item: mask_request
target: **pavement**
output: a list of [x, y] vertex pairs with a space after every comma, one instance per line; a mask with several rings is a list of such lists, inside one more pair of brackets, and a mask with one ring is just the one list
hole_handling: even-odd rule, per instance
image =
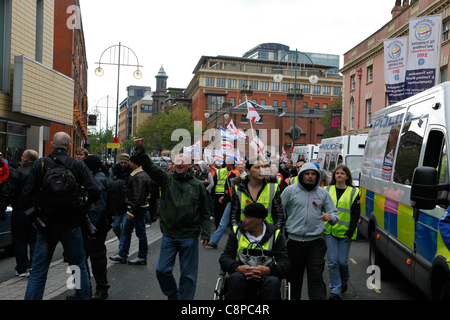
[[[48, 273], [46, 285], [44, 293], [44, 300], [50, 300], [62, 294], [68, 290], [67, 283], [70, 276], [67, 272], [68, 264], [61, 259], [51, 263]], [[0, 300], [23, 300], [25, 294], [28, 281], [28, 278], [17, 276], [1, 283], [0, 284]], [[148, 241], [149, 245], [163, 238], [158, 221], [152, 224], [151, 228], [146, 229]], [[117, 254], [118, 251], [119, 241], [117, 237], [113, 237], [113, 238], [105, 242], [107, 249], [107, 257]], [[134, 235], [131, 239], [131, 243], [129, 253], [129, 257], [138, 252], [138, 238]], [[107, 268], [118, 264], [108, 259], [108, 263]]]

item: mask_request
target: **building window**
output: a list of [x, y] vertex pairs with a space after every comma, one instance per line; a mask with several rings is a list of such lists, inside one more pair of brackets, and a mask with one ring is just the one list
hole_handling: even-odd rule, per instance
[[353, 97], [352, 99], [351, 97], [349, 109], [350, 121], [349, 126], [349, 130], [353, 130], [354, 128], [354, 107], [355, 105]]
[[371, 107], [372, 103], [372, 99], [368, 99], [367, 101], [366, 99], [366, 113], [367, 111], [366, 120], [366, 125], [369, 126], [371, 122], [372, 118], [372, 112]]
[[41, 63], [42, 63], [43, 57], [43, 40], [44, 34], [43, 36], [44, 30], [44, 1], [42, 0], [37, 0], [36, 7], [36, 27], [35, 48], [35, 60]]
[[323, 109], [328, 109], [328, 104], [324, 103], [323, 105]]
[[282, 107], [285, 108], [287, 107], [287, 101], [282, 101]]
[[265, 99], [261, 99], [261, 101], [260, 105], [265, 106], [266, 104], [266, 100]]
[[320, 94], [321, 90], [321, 86], [317, 85], [313, 85], [313, 94]]
[[5, 28], [5, 22], [4, 24], [5, 18], [5, 0], [0, 0], [0, 21], [3, 23], [0, 23], [0, 91], [2, 90], [4, 67], [3, 63], [4, 53], [4, 48]]
[[273, 107], [278, 107], [278, 100], [273, 100]]
[[260, 115], [260, 119], [257, 121], [255, 121], [255, 123], [259, 123], [262, 124], [263, 122], [263, 115]]
[[302, 89], [302, 93], [310, 93], [310, 85], [308, 84], [303, 84]]
[[448, 65], [444, 66], [444, 67], [440, 69], [440, 83], [446, 82], [448, 79]]
[[318, 103], [314, 103], [314, 107], [315, 109], [319, 109], [319, 105], [321, 104]]
[[263, 81], [261, 81], [260, 84], [260, 90], [269, 90], [269, 82]]
[[224, 78], [217, 78], [217, 87], [225, 87], [226, 79]]
[[250, 81], [250, 85], [251, 89], [257, 89], [258, 87], [258, 81]]
[[279, 91], [279, 83], [277, 82], [272, 82], [271, 85], [271, 91]]
[[367, 82], [372, 82], [373, 80], [373, 66], [369, 66], [367, 69]]
[[281, 91], [286, 92], [290, 91], [289, 90], [289, 83], [282, 83], [281, 90]]
[[443, 21], [443, 26], [442, 30], [443, 30], [442, 38], [442, 42], [443, 42], [449, 39], [450, 21], [450, 19], [447, 19]]
[[339, 87], [333, 87], [333, 95], [338, 95], [336, 96], [340, 95], [341, 91], [341, 88]]
[[242, 114], [241, 117], [241, 121], [239, 122], [244, 123], [248, 123], [248, 119], [246, 117], [248, 116], [246, 114]]
[[206, 77], [205, 84], [205, 86], [214, 86], [214, 78], [212, 77]]
[[236, 83], [237, 83], [236, 79], [228, 79], [228, 88], [236, 88]]
[[239, 88], [247, 87], [247, 80], [239, 80]]
[[323, 86], [323, 90], [322, 88], [323, 91], [322, 91], [324, 95], [330, 95], [331, 93], [331, 87], [329, 86]]
[[354, 90], [356, 85], [356, 81], [355, 76], [354, 74], [353, 77], [352, 75], [350, 79], [351, 83], [351, 90]]
[[236, 106], [235, 105], [235, 98], [233, 97], [231, 97], [230, 100], [232, 107]]
[[308, 107], [308, 103], [307, 102], [303, 102], [303, 109], [307, 109]]

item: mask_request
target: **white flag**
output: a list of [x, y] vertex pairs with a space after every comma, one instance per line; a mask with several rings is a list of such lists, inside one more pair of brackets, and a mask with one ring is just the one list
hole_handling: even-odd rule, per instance
[[234, 133], [234, 134], [240, 141], [243, 137], [245, 140], [245, 133], [244, 133], [240, 130], [234, 125], [233, 120], [230, 120], [230, 122], [226, 128], [228, 130]]
[[248, 113], [246, 118], [250, 120], [251, 121], [256, 122], [260, 120], [260, 116], [259, 115], [255, 109], [249, 101], [247, 99], [246, 104], [247, 102]]
[[255, 151], [257, 156], [261, 156], [264, 160], [265, 158], [265, 146], [263, 142], [256, 136], [255, 136], [250, 144], [250, 145]]

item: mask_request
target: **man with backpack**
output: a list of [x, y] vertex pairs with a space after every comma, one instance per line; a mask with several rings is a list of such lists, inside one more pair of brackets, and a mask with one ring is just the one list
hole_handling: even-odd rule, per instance
[[[90, 287], [86, 264], [86, 254], [83, 244], [82, 227], [84, 227], [85, 216], [79, 202], [79, 195], [87, 194], [86, 207], [89, 212], [101, 196], [101, 188], [85, 164], [79, 160], [70, 157], [68, 153], [71, 146], [71, 138], [66, 132], [59, 132], [54, 135], [52, 143], [53, 152], [47, 157], [34, 162], [23, 191], [23, 200], [26, 205], [28, 217], [33, 220], [33, 226], [38, 229], [36, 246], [34, 258], [25, 296], [25, 300], [39, 300], [43, 297], [49, 266], [57, 243], [61, 242], [71, 270], [78, 282], [75, 283], [76, 293], [76, 299], [90, 300]], [[77, 187], [84, 188], [83, 193], [77, 191]]]

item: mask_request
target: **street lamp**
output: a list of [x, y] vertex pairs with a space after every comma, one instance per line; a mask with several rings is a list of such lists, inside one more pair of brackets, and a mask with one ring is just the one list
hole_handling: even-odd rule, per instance
[[[302, 54], [307, 57], [310, 61], [312, 65], [313, 69], [313, 75], [309, 76], [309, 81], [311, 84], [315, 84], [318, 82], [318, 78], [315, 74], [314, 64], [308, 55], [304, 53], [300, 52], [296, 49], [295, 51], [295, 62], [294, 83], [294, 87], [293, 94], [294, 104], [293, 127], [293, 138], [292, 146], [295, 146], [296, 134], [296, 128], [295, 124], [296, 114], [296, 109], [297, 91], [298, 93], [297, 84], [298, 59], [298, 54]], [[284, 77], [280, 74], [274, 74], [273, 78], [275, 82], [281, 82]], [[277, 70], [281, 70], [280, 65], [281, 61], [289, 54], [294, 54], [293, 52], [287, 52], [279, 61]], [[300, 90], [299, 97], [304, 98], [302, 93]], [[288, 92], [288, 99], [292, 91], [290, 94]]]
[[[111, 46], [104, 51], [101, 55], [98, 64], [98, 66], [95, 70], [95, 74], [100, 77], [104, 75], [104, 71], [101, 67], [102, 62], [101, 61], [104, 54], [109, 50], [109, 62], [105, 62], [102, 64], [111, 65], [117, 65], [118, 67], [117, 89], [116, 112], [116, 120], [115, 137], [118, 137], [118, 129], [119, 107], [119, 95], [120, 73], [120, 66], [132, 66], [137, 67], [137, 71], [134, 71], [133, 75], [135, 79], [142, 79], [142, 73], [139, 68], [144, 66], [139, 65], [139, 61], [137, 56], [131, 48], [124, 46], [123, 47], [119, 41], [119, 45], [115, 45]], [[137, 63], [134, 65], [127, 63], [124, 61], [121, 62], [121, 52], [123, 49], [123, 57], [130, 57], [130, 52], [135, 56]], [[114, 160], [114, 164], [116, 164], [117, 156], [115, 152]], [[117, 63], [115, 62], [116, 52], [118, 56]]]

